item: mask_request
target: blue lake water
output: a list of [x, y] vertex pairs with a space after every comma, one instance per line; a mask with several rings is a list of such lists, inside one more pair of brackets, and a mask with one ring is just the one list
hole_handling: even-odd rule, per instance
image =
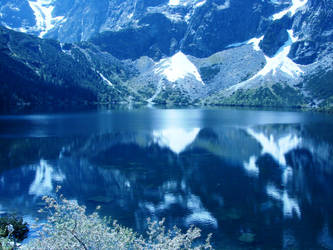
[[62, 194], [71, 199], [76, 199], [90, 209], [102, 205], [101, 214], [109, 216], [141, 233], [145, 231], [146, 218], [160, 219], [165, 218], [168, 226], [176, 225], [184, 229], [193, 224], [212, 234], [215, 248], [235, 249], [333, 249], [333, 115], [283, 111], [267, 111], [224, 109], [165, 109], [143, 108], [132, 110], [93, 111], [73, 113], [4, 115], [0, 116], [0, 213], [16, 212], [30, 221], [38, 215], [37, 210], [42, 207], [41, 196], [55, 193], [55, 186], [62, 185]]

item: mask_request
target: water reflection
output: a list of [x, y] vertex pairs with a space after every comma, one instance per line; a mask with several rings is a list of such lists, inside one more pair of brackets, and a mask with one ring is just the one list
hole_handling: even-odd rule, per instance
[[283, 206], [283, 213], [285, 217], [292, 217], [294, 213], [300, 218], [301, 217], [301, 213], [300, 208], [297, 201], [294, 199], [290, 198], [286, 190], [283, 190], [283, 192], [279, 191], [274, 185], [270, 184], [268, 185], [267, 186], [267, 192], [268, 196], [272, 197], [272, 198], [282, 202]]
[[29, 189], [29, 195], [33, 195], [39, 197], [51, 194], [54, 189], [53, 181], [61, 183], [65, 178], [65, 177], [61, 172], [61, 171], [57, 173], [55, 169], [44, 160], [41, 160], [39, 164], [35, 167], [32, 168], [35, 170], [35, 177]]
[[[162, 114], [152, 111], [146, 121], [145, 129], [104, 130], [80, 135], [48, 136], [41, 138], [30, 137], [22, 138], [0, 138], [1, 151], [0, 156], [1, 169], [0, 176], [0, 211], [15, 211], [36, 217], [36, 212], [41, 205], [40, 196], [53, 193], [57, 184], [63, 185], [63, 192], [66, 197], [78, 200], [90, 209], [102, 204], [102, 213], [116, 218], [123, 224], [131, 227], [140, 232], [144, 232], [145, 218], [150, 217], [157, 219], [166, 217], [168, 226], [178, 225], [185, 228], [192, 224], [200, 226], [206, 232], [214, 232], [216, 246], [228, 246], [236, 248], [298, 248], [303, 249], [324, 247], [333, 249], [333, 203], [332, 138], [323, 138], [312, 124], [266, 124], [239, 126], [226, 126], [209, 122], [211, 114], [194, 111], [189, 113], [188, 120], [184, 112], [169, 111]], [[108, 125], [118, 123], [114, 119], [105, 121]], [[139, 129], [143, 122], [141, 117], [138, 121]]]
[[168, 129], [153, 131], [154, 142], [158, 144], [159, 144], [160, 147], [167, 147], [175, 153], [178, 154], [185, 150], [187, 146], [191, 144], [194, 141], [198, 134], [200, 130], [199, 128], [195, 128], [190, 130], [186, 130], [181, 128], [170, 128]]
[[256, 164], [257, 158], [256, 156], [251, 156], [248, 162], [243, 162], [245, 170], [250, 174], [248, 175], [251, 175], [258, 176], [259, 174], [259, 169]]
[[273, 134], [266, 135], [262, 132], [257, 132], [250, 128], [251, 129], [247, 129], [247, 133], [257, 140], [260, 144], [262, 148], [262, 154], [266, 154], [266, 153], [272, 156], [280, 165], [285, 166], [286, 164], [285, 154], [299, 146], [301, 142], [301, 138], [294, 134], [290, 133], [280, 138], [276, 139]]

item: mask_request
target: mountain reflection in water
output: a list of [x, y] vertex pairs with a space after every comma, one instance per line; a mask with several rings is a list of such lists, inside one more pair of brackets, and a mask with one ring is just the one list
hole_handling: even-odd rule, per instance
[[[320, 247], [333, 248], [333, 198], [332, 134], [327, 133], [331, 124], [321, 120], [322, 131], [317, 131], [317, 124], [299, 121], [295, 123], [295, 117], [291, 123], [270, 123], [247, 124], [241, 121], [239, 126], [229, 122], [238, 115], [233, 113], [227, 118], [217, 118], [213, 115], [190, 110], [187, 117], [182, 110], [165, 110], [163, 115], [150, 114], [148, 118], [139, 116], [124, 121], [138, 124], [124, 124], [124, 130], [117, 129], [120, 114], [116, 112], [114, 117], [98, 117], [88, 120], [93, 128], [86, 125], [88, 132], [72, 134], [65, 118], [61, 121], [48, 120], [47, 125], [25, 125], [26, 129], [20, 128], [19, 133], [26, 131], [29, 136], [12, 136], [13, 130], [3, 132], [1, 137], [0, 208], [2, 212], [14, 211], [31, 216], [37, 216], [36, 212], [42, 205], [40, 197], [54, 193], [56, 185], [61, 185], [63, 194], [70, 199], [76, 199], [90, 209], [102, 204], [101, 214], [115, 217], [119, 222], [140, 232], [145, 231], [146, 218], [160, 219], [165, 217], [168, 226], [178, 225], [185, 228], [194, 223], [206, 232], [213, 232], [216, 246], [228, 246], [236, 248], [316, 248]], [[244, 235], [254, 235], [244, 241]]]

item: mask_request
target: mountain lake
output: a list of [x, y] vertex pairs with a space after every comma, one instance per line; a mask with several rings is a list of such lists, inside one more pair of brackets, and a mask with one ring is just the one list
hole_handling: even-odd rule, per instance
[[[44, 206], [41, 196], [54, 194], [57, 185], [62, 186], [61, 192], [69, 199], [74, 199], [86, 206], [90, 212], [100, 205], [100, 215], [110, 216], [124, 226], [130, 227], [140, 233], [144, 233], [147, 217], [157, 220], [165, 218], [167, 227], [178, 226], [184, 230], [193, 224], [203, 230], [202, 234], [213, 233], [212, 241], [216, 249], [333, 249], [333, 115], [308, 112], [222, 108], [180, 109], [139, 108], [134, 109], [95, 110], [82, 112], [5, 114], [0, 116], [0, 214], [15, 213], [22, 216], [29, 224], [33, 224], [38, 216], [37, 210]], [[29, 237], [34, 237], [34, 230]]]

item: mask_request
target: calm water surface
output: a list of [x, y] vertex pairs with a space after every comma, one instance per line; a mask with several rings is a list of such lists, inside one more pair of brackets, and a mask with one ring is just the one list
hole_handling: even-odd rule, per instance
[[192, 224], [214, 234], [213, 242], [217, 248], [240, 249], [333, 249], [333, 116], [313, 113], [219, 109], [141, 109], [125, 111], [117, 110], [68, 114], [0, 115], [0, 213], [17, 212], [29, 220], [37, 216], [37, 211], [42, 205], [41, 196], [54, 193], [56, 185], [61, 185], [65, 197], [77, 200], [91, 209], [102, 204], [101, 213], [116, 219], [122, 224], [133, 228], [139, 232], [145, 231], [146, 217], [160, 219], [165, 217], [168, 226], [176, 225], [185, 228]]

